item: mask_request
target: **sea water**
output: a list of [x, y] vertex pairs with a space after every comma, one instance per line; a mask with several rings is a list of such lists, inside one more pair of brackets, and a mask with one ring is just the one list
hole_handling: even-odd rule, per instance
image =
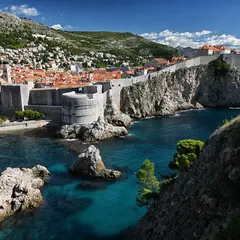
[[[4, 134], [0, 135], [0, 169], [1, 173], [6, 167], [32, 167], [37, 164], [41, 164], [47, 167], [51, 173], [51, 177], [42, 190], [44, 199], [44, 203], [36, 210], [29, 212], [18, 213], [2, 222], [0, 226], [0, 240], [61, 240], [65, 239], [82, 240], [115, 239], [128, 228], [135, 225], [145, 213], [147, 209], [138, 207], [136, 203], [137, 189], [137, 180], [135, 174], [145, 159], [149, 159], [155, 163], [156, 173], [160, 172], [165, 174], [169, 173], [168, 165], [175, 151], [176, 143], [183, 138], [199, 139], [205, 141], [221, 123], [225, 119], [230, 119], [240, 114], [240, 110], [226, 110], [218, 109], [214, 110], [190, 111], [181, 113], [174, 117], [153, 118], [135, 122], [129, 130], [130, 136], [126, 138], [108, 140], [97, 144], [101, 152], [105, 165], [110, 168], [122, 171], [123, 175], [122, 179], [117, 181], [95, 181], [72, 177], [68, 172], [68, 166], [76, 159], [77, 154], [69, 150], [54, 139], [41, 136], [30, 136], [25, 133]], [[90, 181], [87, 186], [80, 184], [85, 181]]]

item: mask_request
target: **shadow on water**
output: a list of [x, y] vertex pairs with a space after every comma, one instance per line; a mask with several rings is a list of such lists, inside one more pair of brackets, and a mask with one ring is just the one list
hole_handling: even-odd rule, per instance
[[38, 128], [29, 130], [24, 132], [23, 135], [27, 137], [42, 138], [54, 138], [54, 140], [57, 136], [57, 134], [58, 128], [56, 127], [44, 127], [42, 128]]
[[[66, 196], [57, 196], [53, 195], [37, 209], [33, 211], [25, 211], [20, 213], [16, 213], [15, 215], [8, 218], [0, 224], [0, 233], [7, 235], [4, 239], [18, 240], [16, 239], [33, 240], [55, 239], [62, 240], [68, 239], [77, 240], [128, 240], [133, 228], [128, 228], [118, 234], [110, 236], [100, 236], [96, 233], [91, 225], [84, 224], [84, 220], [79, 221], [74, 216], [85, 210], [92, 205], [93, 201], [91, 198], [69, 198]], [[43, 212], [48, 211], [47, 217]], [[52, 228], [48, 228], [50, 224]], [[46, 229], [48, 234], [46, 237]]]

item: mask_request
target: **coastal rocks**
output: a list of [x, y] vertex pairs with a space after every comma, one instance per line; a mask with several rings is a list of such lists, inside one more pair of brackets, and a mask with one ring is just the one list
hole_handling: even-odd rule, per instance
[[66, 125], [62, 126], [58, 134], [60, 138], [65, 139], [73, 139], [77, 138], [80, 130], [81, 126], [77, 124], [73, 124], [75, 125]]
[[201, 240], [214, 239], [239, 239], [239, 227], [238, 222], [240, 218], [240, 209], [239, 205], [240, 197], [239, 193], [240, 179], [240, 118], [236, 118], [229, 123], [216, 130], [206, 143], [200, 156], [194, 163], [188, 172], [161, 190], [159, 196], [149, 209], [147, 213], [136, 227], [134, 235], [131, 239], [142, 240], [150, 239], [153, 240], [165, 239], [170, 240], [188, 240], [197, 239]]
[[109, 170], [111, 169], [106, 169], [101, 157], [99, 151], [95, 146], [91, 145], [82, 153], [78, 157], [72, 164], [69, 168], [69, 171], [74, 174], [82, 176], [99, 178], [110, 179], [116, 179], [120, 178], [121, 174], [119, 171]]
[[80, 134], [80, 139], [86, 142], [92, 142], [99, 141], [110, 138], [116, 137], [127, 136], [128, 134], [128, 132], [125, 127], [118, 127], [114, 126], [111, 124], [107, 123], [99, 118], [97, 121], [91, 124], [87, 125], [81, 127]]
[[39, 189], [44, 185], [44, 179], [50, 175], [49, 171], [45, 167], [38, 165], [31, 169], [23, 168], [8, 168], [1, 174], [0, 179], [0, 221], [13, 214], [20, 211], [27, 209], [37, 208], [41, 204], [43, 200], [41, 193]]
[[118, 127], [108, 123], [104, 121], [99, 118], [99, 119], [91, 124], [89, 124], [81, 126], [77, 124], [71, 125], [66, 125], [61, 128], [59, 135], [60, 137], [65, 139], [74, 138], [78, 138], [83, 141], [88, 142], [94, 142], [99, 141], [110, 138], [124, 136], [128, 135], [128, 132], [125, 127]]
[[132, 120], [130, 116], [121, 112], [117, 106], [117, 105], [111, 102], [112, 103], [107, 104], [105, 111], [105, 121], [109, 123], [117, 126], [121, 126], [128, 127], [132, 122]]

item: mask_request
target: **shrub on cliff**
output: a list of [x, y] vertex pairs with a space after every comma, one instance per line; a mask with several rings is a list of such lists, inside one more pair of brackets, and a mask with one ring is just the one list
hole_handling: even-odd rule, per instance
[[218, 76], [224, 76], [231, 70], [231, 66], [228, 64], [220, 60], [213, 60], [215, 61], [211, 61], [209, 64], [209, 66], [213, 68], [214, 70], [215, 75]]
[[142, 185], [141, 186], [138, 190], [138, 193], [139, 197], [137, 197], [137, 203], [139, 206], [143, 206], [148, 205], [151, 200], [156, 196], [160, 188], [160, 183], [155, 175], [155, 166], [149, 159], [145, 160], [140, 169], [137, 173], [136, 175], [138, 179], [138, 184]]
[[24, 120], [22, 119], [26, 118], [30, 120], [35, 120], [44, 119], [44, 115], [41, 113], [37, 111], [30, 110], [26, 110], [24, 111], [17, 111], [15, 112], [15, 116], [17, 120]]
[[205, 143], [199, 140], [187, 139], [186, 139], [179, 141], [177, 144], [177, 151], [174, 155], [174, 160], [169, 163], [168, 167], [173, 170], [177, 170], [181, 172], [187, 171], [188, 169], [199, 155], [203, 147], [204, 144]]

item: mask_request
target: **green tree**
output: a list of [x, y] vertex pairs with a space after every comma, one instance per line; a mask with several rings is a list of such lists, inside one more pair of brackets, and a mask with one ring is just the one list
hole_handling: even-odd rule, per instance
[[213, 70], [214, 68], [214, 72], [216, 76], [223, 76], [223, 77], [231, 70], [231, 66], [225, 62], [220, 60], [213, 60], [215, 61], [211, 61], [209, 64], [209, 65]]
[[137, 204], [140, 206], [145, 206], [149, 204], [152, 199], [156, 196], [159, 191], [160, 187], [160, 183], [155, 175], [155, 165], [150, 160], [146, 159], [139, 170], [136, 175], [138, 179], [138, 183], [140, 186], [138, 190]]
[[44, 115], [41, 113], [37, 111], [31, 110], [26, 110], [24, 111], [17, 111], [15, 112], [15, 116], [17, 120], [24, 120], [22, 119], [26, 118], [30, 120], [35, 120], [44, 119]]
[[185, 139], [180, 141], [177, 144], [177, 151], [174, 155], [173, 161], [170, 162], [168, 166], [169, 168], [173, 170], [177, 170], [181, 172], [184, 172], [188, 170], [188, 169], [199, 155], [205, 143], [199, 140], [187, 139]]

